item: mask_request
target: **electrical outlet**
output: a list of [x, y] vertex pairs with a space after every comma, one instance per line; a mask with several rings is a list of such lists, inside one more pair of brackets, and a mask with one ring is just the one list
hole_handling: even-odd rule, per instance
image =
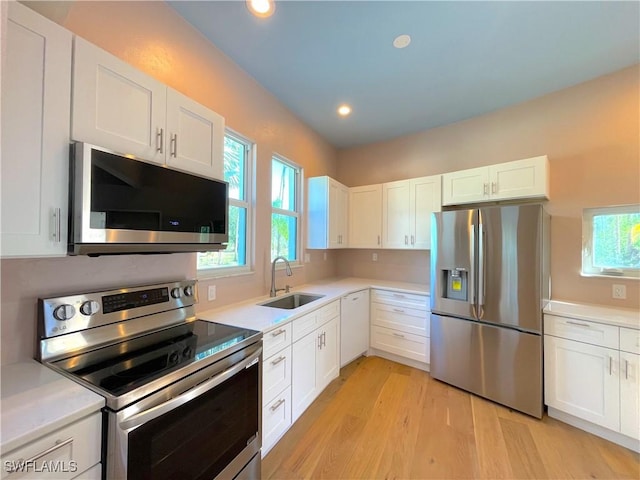
[[615, 299], [626, 299], [626, 286], [624, 285], [614, 284], [612, 287], [612, 297]]
[[208, 287], [208, 301], [214, 301], [216, 298], [216, 287], [215, 285], [211, 285], [209, 286]]
[[377, 253], [373, 253], [372, 256], [372, 260], [373, 262], [377, 262], [378, 260], [378, 255]]

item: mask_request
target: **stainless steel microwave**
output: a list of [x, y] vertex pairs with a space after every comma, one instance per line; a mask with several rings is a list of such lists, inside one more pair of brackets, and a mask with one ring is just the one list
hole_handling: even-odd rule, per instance
[[89, 255], [143, 253], [164, 253], [220, 250], [226, 247], [228, 239], [228, 186], [226, 182], [185, 173], [118, 154], [109, 150], [85, 143], [75, 143], [71, 145], [70, 172], [69, 242], [68, 253], [72, 255], [84, 254]]

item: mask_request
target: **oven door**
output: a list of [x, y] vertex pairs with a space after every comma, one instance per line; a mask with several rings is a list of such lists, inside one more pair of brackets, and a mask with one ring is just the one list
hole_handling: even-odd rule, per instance
[[260, 341], [209, 366], [118, 412], [109, 412], [106, 455], [106, 477], [110, 479], [194, 479], [235, 478], [252, 460], [255, 467], [255, 456], [259, 459], [261, 443], [261, 382], [262, 372], [261, 357], [262, 349]]

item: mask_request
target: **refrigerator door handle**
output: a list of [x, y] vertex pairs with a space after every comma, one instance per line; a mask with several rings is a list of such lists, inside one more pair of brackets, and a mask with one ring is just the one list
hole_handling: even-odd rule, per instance
[[477, 288], [478, 294], [478, 305], [477, 318], [482, 319], [484, 313], [483, 308], [485, 301], [485, 255], [484, 248], [485, 244], [484, 239], [484, 230], [482, 222], [482, 218], [479, 213], [478, 232], [478, 284]]
[[471, 296], [470, 300], [472, 316], [476, 319], [479, 319], [477, 310], [476, 309], [477, 300], [476, 296], [475, 279], [475, 255], [476, 247], [475, 249], [476, 238], [475, 225], [472, 223], [470, 226], [470, 258], [471, 270], [468, 275], [469, 287], [469, 291], [471, 292]]

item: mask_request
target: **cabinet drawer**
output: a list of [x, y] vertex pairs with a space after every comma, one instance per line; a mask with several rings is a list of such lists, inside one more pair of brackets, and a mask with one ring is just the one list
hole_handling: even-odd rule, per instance
[[292, 327], [291, 323], [288, 323], [268, 332], [263, 335], [263, 358], [267, 358], [273, 355], [284, 347], [291, 345], [292, 331]]
[[[101, 413], [96, 413], [3, 455], [1, 479], [42, 479], [44, 468], [57, 466], [60, 470], [51, 473], [50, 478], [63, 479], [70, 479], [100, 462], [101, 450]], [[11, 466], [19, 466], [19, 461], [24, 462], [24, 471], [10, 472]]]
[[292, 321], [293, 342], [297, 341], [309, 333], [314, 331], [317, 327], [317, 310], [300, 317]]
[[271, 402], [276, 394], [282, 391], [291, 384], [291, 363], [292, 355], [291, 346], [289, 346], [279, 352], [264, 360], [263, 365], [263, 404], [265, 405]]
[[622, 327], [620, 327], [620, 350], [627, 352], [633, 353], [640, 354], [640, 330], [631, 329]]
[[392, 329], [376, 326], [372, 326], [371, 331], [371, 347], [425, 363], [429, 363], [429, 339], [425, 337], [397, 331]]
[[400, 306], [402, 307], [418, 309], [426, 311], [429, 307], [429, 298], [428, 296], [405, 293], [385, 290], [373, 289], [371, 296], [371, 301], [374, 302]]
[[320, 326], [332, 319], [340, 314], [340, 300], [337, 300], [317, 310], [317, 325]]
[[388, 305], [386, 304], [372, 303], [372, 324], [375, 325], [421, 336], [428, 336], [427, 324], [428, 322], [428, 314], [426, 311], [403, 307]]
[[273, 399], [270, 403], [265, 405], [263, 409], [262, 421], [263, 425], [262, 444], [262, 456], [264, 457], [282, 435], [287, 431], [291, 424], [291, 388], [288, 387]]
[[545, 334], [605, 347], [619, 349], [619, 327], [582, 320], [553, 316], [555, 315], [544, 315], [544, 332]]

